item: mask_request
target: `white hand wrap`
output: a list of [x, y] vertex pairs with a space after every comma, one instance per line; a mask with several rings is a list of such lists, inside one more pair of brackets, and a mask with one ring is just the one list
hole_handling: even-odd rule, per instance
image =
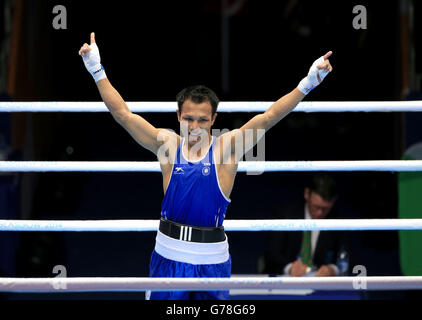
[[310, 68], [307, 76], [301, 80], [298, 86], [298, 88], [302, 93], [306, 95], [317, 86], [319, 85], [319, 83], [317, 75], [318, 75], [318, 73], [322, 83], [323, 80], [330, 71], [324, 71], [324, 69], [319, 69], [316, 67], [324, 63], [324, 59], [322, 55], [321, 57], [314, 62]]
[[100, 62], [100, 55], [98, 47], [96, 43], [94, 43], [90, 45], [91, 51], [87, 52], [82, 58], [86, 68], [94, 78], [95, 82], [97, 82], [107, 77], [106, 76], [106, 75], [103, 67]]

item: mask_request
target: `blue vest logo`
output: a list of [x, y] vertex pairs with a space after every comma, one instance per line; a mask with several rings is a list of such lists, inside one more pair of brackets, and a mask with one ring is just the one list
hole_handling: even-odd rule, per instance
[[208, 176], [210, 173], [210, 168], [208, 167], [203, 167], [202, 169], [202, 173], [204, 176]]
[[175, 167], [175, 169], [174, 173], [177, 174], [184, 174], [183, 168], [181, 167]]

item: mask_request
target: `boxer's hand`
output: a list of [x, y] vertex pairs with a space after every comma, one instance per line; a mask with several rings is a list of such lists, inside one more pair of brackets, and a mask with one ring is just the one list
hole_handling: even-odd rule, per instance
[[322, 56], [314, 62], [310, 68], [307, 76], [299, 83], [298, 88], [302, 93], [306, 95], [323, 81], [327, 74], [333, 70], [328, 58], [332, 55], [332, 51], [328, 51], [324, 56]]
[[91, 32], [90, 39], [90, 46], [85, 42], [79, 51], [79, 55], [82, 56], [83, 61], [86, 68], [94, 78], [95, 82], [97, 82], [107, 77], [106, 76], [104, 69], [101, 63], [100, 55], [98, 47], [95, 41], [95, 34]]

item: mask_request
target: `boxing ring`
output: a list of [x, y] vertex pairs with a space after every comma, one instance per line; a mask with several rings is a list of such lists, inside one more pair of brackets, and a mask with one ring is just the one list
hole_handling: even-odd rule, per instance
[[[239, 289], [302, 289], [327, 290], [422, 290], [422, 276], [350, 276], [348, 277], [306, 277], [302, 278], [288, 277], [269, 278], [257, 277], [209, 278], [159, 278], [137, 277], [90, 277], [54, 278], [0, 278], [0, 292], [129, 292], [183, 290], [193, 291]], [[287, 231], [320, 230], [422, 230], [422, 219], [373, 219], [289, 220], [285, 219], [261, 220], [224, 220], [225, 231]], [[239, 163], [239, 172], [322, 171], [375, 171], [398, 172], [422, 171], [422, 161], [416, 160], [395, 161], [373, 161], [248, 161]], [[114, 232], [123, 231], [140, 232], [157, 231], [159, 220], [17, 220], [0, 220], [0, 231], [18, 231], [83, 232], [87, 231], [104, 232]], [[0, 172], [160, 172], [159, 162], [116, 162], [0, 161]], [[422, 112], [422, 101], [387, 101], [361, 102], [301, 102], [292, 112]], [[109, 112], [102, 102], [0, 102], [0, 112]], [[268, 109], [272, 102], [221, 102], [218, 112], [262, 112]], [[174, 112], [177, 108], [176, 102], [126, 102], [131, 112]]]

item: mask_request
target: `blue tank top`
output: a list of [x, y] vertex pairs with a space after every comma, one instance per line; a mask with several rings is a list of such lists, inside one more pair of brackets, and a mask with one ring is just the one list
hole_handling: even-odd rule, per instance
[[162, 203], [161, 214], [162, 217], [174, 222], [199, 227], [218, 227], [222, 225], [224, 220], [227, 207], [231, 201], [223, 194], [219, 184], [213, 154], [216, 138], [213, 136], [208, 152], [202, 159], [195, 162], [188, 161], [184, 155], [183, 149], [184, 137], [178, 147], [169, 183]]

